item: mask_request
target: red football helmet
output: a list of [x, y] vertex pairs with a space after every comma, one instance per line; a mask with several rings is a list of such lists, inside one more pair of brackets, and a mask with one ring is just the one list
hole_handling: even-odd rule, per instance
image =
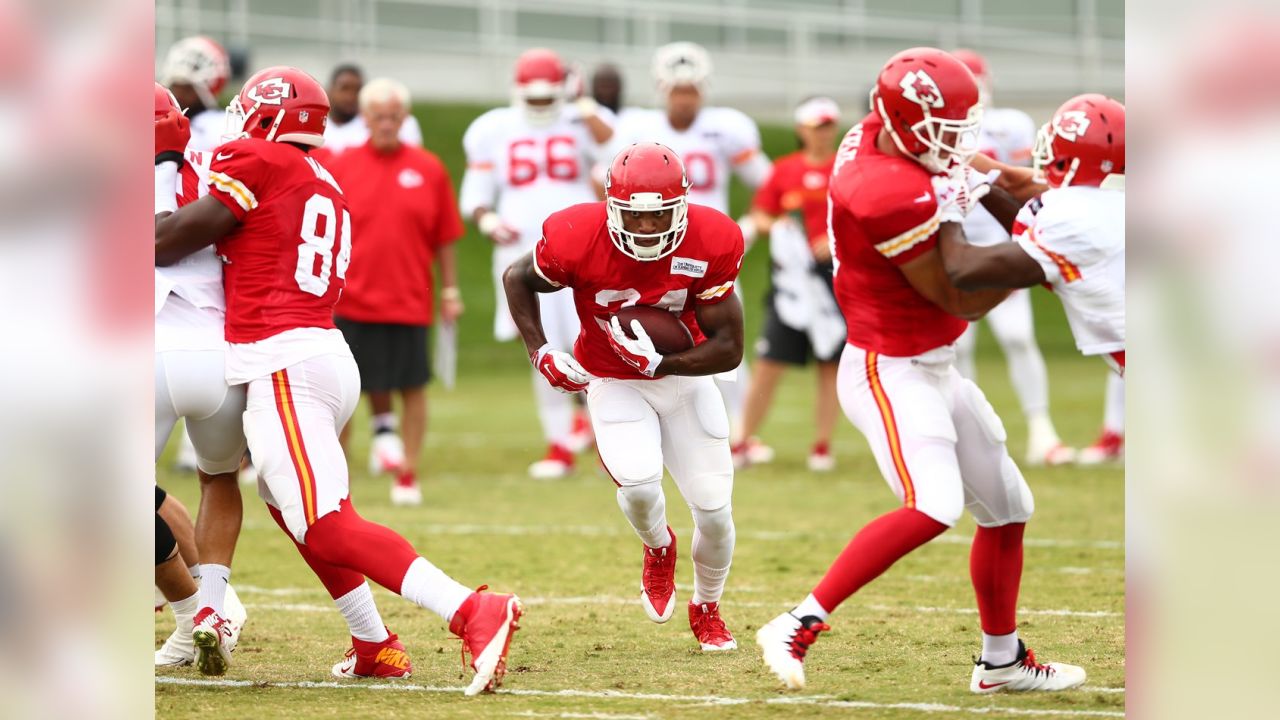
[[[565, 96], [568, 71], [558, 54], [549, 49], [535, 48], [523, 52], [516, 61], [512, 103], [522, 111], [532, 125], [549, 125], [559, 117], [561, 105]], [[550, 100], [550, 103], [535, 105], [529, 104], [527, 100]]]
[[248, 137], [280, 142], [291, 142], [318, 147], [322, 145], [330, 105], [327, 95], [321, 85], [304, 71], [289, 66], [276, 66], [259, 71], [250, 78], [227, 108], [227, 128], [224, 141]]
[[985, 107], [990, 105], [991, 94], [989, 69], [985, 58], [975, 51], [967, 49], [956, 49], [951, 54], [956, 58], [960, 60], [973, 74], [978, 84], [980, 101]]
[[[605, 184], [608, 232], [616, 247], [628, 256], [641, 261], [657, 260], [672, 253], [684, 239], [687, 230], [688, 192], [690, 184], [682, 161], [673, 150], [657, 142], [636, 143], [621, 151], [613, 160], [605, 178]], [[624, 213], [629, 211], [648, 212], [670, 210], [670, 226], [661, 232], [646, 234], [627, 231], [623, 223]], [[656, 241], [648, 246], [640, 241]]]
[[172, 110], [182, 113], [183, 111], [173, 94], [164, 86], [159, 83], [155, 83], [155, 120], [158, 121]]
[[1125, 107], [1117, 101], [1098, 94], [1085, 94], [1070, 99], [1056, 111], [1051, 121], [1040, 128], [1033, 154], [1034, 166], [1051, 188], [1073, 186], [1103, 186], [1113, 175], [1121, 179], [1125, 173]]
[[978, 132], [982, 111], [977, 84], [973, 75], [961, 61], [938, 48], [911, 48], [892, 57], [883, 68], [871, 93], [871, 102], [898, 149], [921, 163], [928, 170], [935, 173], [947, 172], [953, 165], [966, 164], [978, 148]]
[[230, 61], [226, 50], [211, 38], [200, 36], [194, 36], [179, 40], [169, 49], [163, 65], [161, 82], [167, 86], [176, 83], [186, 83], [191, 85], [207, 108], [216, 108], [218, 104], [217, 98], [230, 76]]

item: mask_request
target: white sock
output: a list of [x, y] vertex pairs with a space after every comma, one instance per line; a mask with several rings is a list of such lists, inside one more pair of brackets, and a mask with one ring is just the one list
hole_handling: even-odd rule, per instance
[[793, 615], [801, 619], [808, 616], [815, 616], [824, 622], [829, 618], [830, 613], [818, 602], [813, 594], [809, 594], [792, 612]]
[[213, 564], [202, 564], [199, 569], [201, 578], [199, 593], [201, 607], [210, 607], [220, 616], [224, 616], [224, 601], [231, 571], [228, 566]]
[[191, 577], [199, 584], [201, 577], [201, 573], [200, 564], [188, 566], [188, 570]]
[[474, 592], [451, 578], [425, 558], [420, 557], [411, 563], [402, 582], [400, 594], [406, 599], [437, 614], [447, 622], [451, 621], [457, 609]]
[[1123, 435], [1125, 426], [1125, 399], [1124, 378], [1113, 372], [1109, 372], [1106, 390], [1105, 412], [1104, 419], [1104, 430]]
[[348, 593], [334, 600], [335, 604], [346, 621], [353, 637], [363, 641], [378, 643], [387, 639], [389, 634], [377, 608], [368, 583], [364, 582]]
[[1014, 662], [1017, 658], [1019, 646], [1017, 630], [1005, 635], [989, 635], [983, 632], [983, 647], [981, 657], [981, 661], [991, 666], [1005, 666]]
[[398, 429], [398, 419], [394, 412], [377, 414], [372, 417], [372, 427], [375, 434], [384, 429], [394, 432]]
[[1028, 445], [1032, 447], [1049, 447], [1059, 442], [1059, 437], [1046, 409], [1041, 409], [1028, 412], [1026, 416], [1029, 440]]
[[695, 522], [690, 554], [693, 561], [695, 572], [694, 590], [691, 599], [694, 604], [719, 602], [729, 572], [735, 546], [736, 534], [731, 507], [727, 505], [711, 512], [691, 508]]
[[1010, 379], [1025, 415], [1030, 416], [1041, 413], [1048, 417], [1048, 381], [1046, 364], [1033, 336], [1025, 340], [1008, 344], [1004, 346]]
[[643, 543], [650, 548], [665, 548], [671, 544], [671, 534], [668, 529], [665, 508], [665, 498], [660, 481], [631, 486], [620, 487], [617, 492], [617, 500], [620, 508]]
[[193, 619], [199, 607], [199, 592], [187, 598], [169, 603], [174, 615], [176, 629], [189, 637], [193, 630]]

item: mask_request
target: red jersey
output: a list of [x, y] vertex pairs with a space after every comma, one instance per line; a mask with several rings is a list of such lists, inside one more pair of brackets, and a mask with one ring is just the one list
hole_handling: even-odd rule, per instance
[[804, 226], [811, 245], [815, 242], [827, 243], [827, 201], [829, 181], [836, 157], [818, 165], [812, 165], [806, 159], [802, 150], [775, 160], [770, 178], [756, 191], [753, 206], [773, 216], [789, 213], [799, 213], [802, 217]]
[[626, 255], [614, 245], [607, 230], [605, 202], [579, 204], [551, 214], [543, 225], [543, 233], [534, 252], [537, 272], [552, 284], [572, 288], [581, 328], [573, 353], [586, 370], [600, 378], [649, 379], [611, 350], [605, 328], [612, 313], [627, 305], [644, 305], [664, 308], [677, 315], [689, 330], [697, 344], [706, 340], [696, 322], [695, 306], [719, 303], [732, 295], [745, 248], [738, 223], [709, 206], [689, 205], [686, 236], [672, 254], [655, 261], [639, 261]]
[[367, 143], [333, 157], [326, 165], [343, 186], [351, 211], [354, 233], [361, 241], [352, 249], [352, 263], [346, 278], [346, 287], [334, 312], [340, 317], [361, 322], [391, 323], [422, 326], [431, 324], [434, 317], [433, 298], [435, 287], [432, 268], [438, 248], [456, 241], [465, 233], [450, 178], [442, 162], [434, 154], [420, 147], [403, 144], [390, 153], [380, 153]]
[[846, 320], [848, 342], [859, 348], [890, 356], [909, 357], [954, 342], [967, 327], [967, 322], [949, 314], [914, 290], [898, 267], [936, 247], [940, 217], [930, 173], [912, 159], [884, 154], [875, 145], [883, 123], [873, 112], [846, 134], [838, 151], [830, 187], [830, 219], [835, 248], [835, 294]]
[[351, 220], [342, 191], [327, 170], [295, 146], [256, 139], [240, 139], [217, 147], [210, 168], [210, 192], [241, 221], [236, 230], [217, 243], [217, 251], [224, 259], [224, 286], [227, 304], [226, 339], [232, 343], [253, 343], [296, 328], [333, 329], [333, 308], [341, 292], [351, 253]]

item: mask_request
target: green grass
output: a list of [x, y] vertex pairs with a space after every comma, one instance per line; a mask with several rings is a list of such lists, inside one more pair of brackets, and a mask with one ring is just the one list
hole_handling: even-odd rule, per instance
[[[541, 451], [527, 361], [518, 346], [494, 344], [490, 336], [492, 297], [487, 247], [472, 233], [461, 246], [462, 281], [469, 312], [461, 328], [459, 386], [455, 391], [431, 390], [431, 424], [423, 468], [426, 503], [415, 510], [389, 506], [386, 480], [366, 476], [368, 429], [364, 410], [354, 421], [351, 492], [364, 516], [399, 530], [426, 555], [464, 583], [517, 591], [529, 601], [503, 695], [471, 699], [437, 689], [463, 686], [458, 644], [439, 619], [382, 590], [375, 590], [385, 620], [407, 645], [415, 675], [402, 692], [269, 685], [275, 683], [324, 682], [349, 642], [345, 626], [323, 590], [249, 489], [233, 579], [251, 615], [228, 678], [256, 684], [234, 688], [156, 684], [156, 713], [160, 718], [465, 717], [813, 717], [903, 718], [956, 716], [955, 708], [1119, 713], [1124, 709], [1124, 693], [1083, 692], [1027, 697], [974, 697], [967, 692], [971, 656], [979, 651], [979, 631], [966, 569], [971, 520], [905, 559], [841, 608], [809, 659], [805, 704], [792, 704], [763, 667], [753, 642], [755, 629], [807, 593], [852, 534], [865, 522], [896, 506], [860, 435], [843, 419], [834, 440], [839, 469], [829, 476], [810, 475], [803, 465], [811, 435], [813, 372], [799, 370], [787, 376], [762, 436], [779, 451], [775, 463], [738, 474], [734, 501], [739, 543], [723, 606], [741, 648], [720, 656], [699, 653], [681, 613], [661, 627], [648, 622], [636, 600], [641, 550], [614, 501], [613, 486], [586, 456], [574, 476], [556, 483], [528, 481], [523, 470]], [[1021, 606], [1031, 611], [1074, 610], [1096, 615], [1025, 614], [1020, 630], [1042, 657], [1084, 664], [1094, 689], [1124, 686], [1123, 472], [1118, 468], [1026, 470], [1038, 505], [1028, 536]], [[1076, 354], [1056, 299], [1036, 290], [1037, 331], [1049, 365], [1054, 416], [1067, 443], [1087, 444], [1100, 424], [1105, 369]], [[979, 357], [981, 383], [1007, 425], [1015, 458], [1023, 454], [1025, 429], [998, 352], [984, 332]], [[417, 110], [430, 147], [461, 177], [461, 131], [480, 107], [433, 106]], [[691, 518], [668, 480], [669, 514], [680, 539], [679, 596], [687, 599], [693, 571], [687, 557]], [[754, 335], [767, 264], [759, 247], [744, 265], [749, 334]], [[199, 494], [193, 478], [171, 472], [167, 456], [158, 469], [160, 483], [194, 508]], [[789, 130], [765, 127], [766, 150], [773, 156], [789, 150]], [[167, 612], [155, 620], [156, 645], [172, 630]], [[199, 680], [189, 668], [156, 673], [167, 678]], [[711, 704], [706, 696], [746, 700], [740, 704]], [[610, 698], [560, 693], [566, 691], [615, 694]], [[739, 188], [734, 209], [746, 206]]]

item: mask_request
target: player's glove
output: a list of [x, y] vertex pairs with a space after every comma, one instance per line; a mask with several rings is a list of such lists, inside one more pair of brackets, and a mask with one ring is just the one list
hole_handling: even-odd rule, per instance
[[592, 377], [571, 354], [555, 350], [547, 342], [530, 357], [534, 366], [544, 377], [552, 387], [566, 394], [572, 394], [585, 390]]
[[190, 140], [190, 129], [189, 120], [181, 113], [175, 110], [170, 110], [165, 116], [155, 122], [155, 161], [157, 165], [166, 162], [176, 162], [180, 168], [183, 161], [183, 154]]
[[651, 339], [638, 320], [633, 320], [630, 327], [636, 339], [628, 338], [616, 316], [611, 318], [607, 335], [610, 346], [619, 357], [648, 377], [653, 377], [664, 356], [657, 351]]
[[520, 235], [519, 231], [504, 222], [496, 212], [490, 210], [481, 216], [477, 224], [480, 232], [491, 239], [496, 245], [503, 246], [510, 245], [518, 242]]

